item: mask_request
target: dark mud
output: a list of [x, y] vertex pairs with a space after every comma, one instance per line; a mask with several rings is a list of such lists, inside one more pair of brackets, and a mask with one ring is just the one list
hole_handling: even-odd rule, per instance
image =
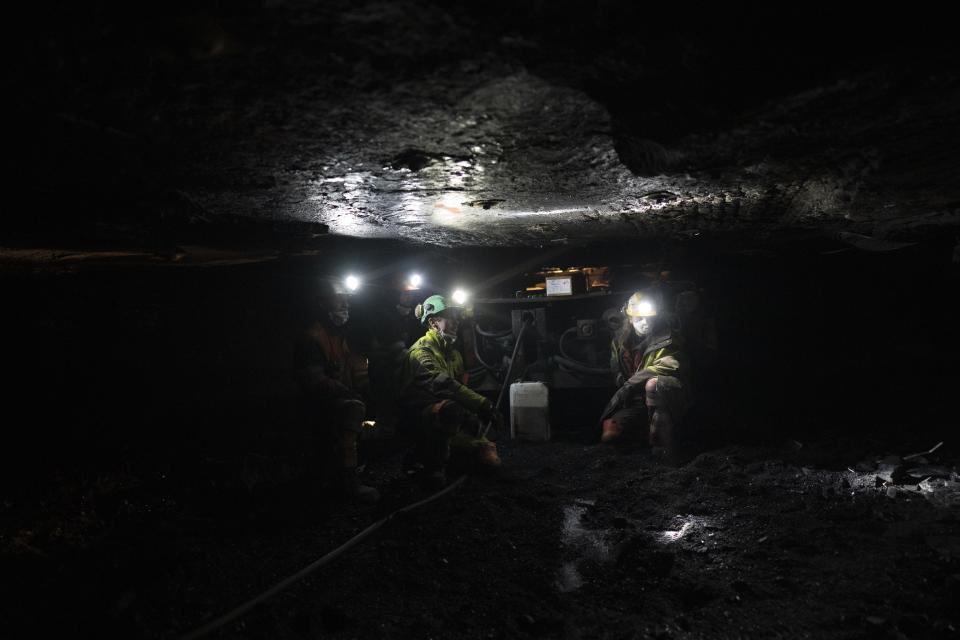
[[[504, 444], [505, 470], [496, 477], [476, 476], [451, 496], [395, 520], [339, 560], [246, 615], [213, 637], [273, 638], [456, 637], [655, 638], [944, 638], [957, 636], [956, 597], [960, 564], [957, 488], [934, 495], [919, 488], [933, 465], [945, 484], [957, 479], [957, 457], [943, 449], [926, 459], [896, 464], [920, 473], [879, 481], [891, 459], [881, 443], [834, 440], [797, 446], [723, 446], [674, 465], [648, 452], [621, 452], [607, 446], [569, 440], [539, 445]], [[325, 500], [318, 481], [278, 483], [252, 494], [219, 493], [213, 509], [163, 481], [108, 474], [81, 488], [65, 482], [59, 495], [48, 496], [43, 517], [26, 526], [24, 508], [6, 503], [5, 522], [21, 521], [4, 540], [5, 573], [17, 588], [4, 594], [22, 636], [53, 630], [92, 637], [174, 637], [244, 601], [332, 549], [384, 514], [425, 495], [401, 469], [394, 443], [381, 443], [371, 455], [365, 476], [385, 489], [384, 503], [370, 510]], [[57, 519], [70, 510], [76, 521]]]

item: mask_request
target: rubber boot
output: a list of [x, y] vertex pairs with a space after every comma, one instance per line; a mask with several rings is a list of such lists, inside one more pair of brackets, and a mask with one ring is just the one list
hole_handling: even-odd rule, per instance
[[353, 431], [343, 431], [340, 439], [342, 468], [340, 472], [339, 483], [339, 490], [345, 498], [364, 504], [372, 504], [377, 502], [380, 496], [377, 490], [360, 482], [357, 470], [357, 444], [358, 434]]
[[477, 450], [476, 461], [482, 467], [498, 467], [503, 463], [498, 454], [496, 443], [489, 441], [483, 441], [476, 446]]
[[601, 443], [611, 443], [620, 439], [623, 434], [623, 429], [618, 420], [612, 419], [603, 420], [602, 428]]
[[654, 409], [652, 413], [649, 425], [649, 440], [651, 447], [656, 454], [669, 456], [673, 453], [672, 440], [673, 425], [669, 415], [665, 411]]

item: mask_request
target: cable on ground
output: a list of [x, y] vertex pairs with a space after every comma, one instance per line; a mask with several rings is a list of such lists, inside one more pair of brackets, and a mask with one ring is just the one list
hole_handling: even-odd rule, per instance
[[241, 617], [254, 607], [291, 586], [315, 571], [334, 560], [400, 514], [412, 511], [452, 492], [465, 481], [466, 476], [461, 476], [449, 485], [431, 496], [396, 510], [371, 525], [335, 549], [277, 584], [225, 614], [201, 626], [181, 637], [181, 640], [194, 640], [210, 633]]

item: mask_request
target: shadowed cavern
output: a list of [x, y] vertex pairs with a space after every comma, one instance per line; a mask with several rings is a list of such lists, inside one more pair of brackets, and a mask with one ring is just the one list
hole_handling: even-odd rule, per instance
[[[402, 430], [360, 441], [362, 477], [382, 495], [375, 507], [336, 498], [317, 419], [305, 405], [293, 371], [296, 340], [313, 314], [319, 280], [356, 274], [363, 282], [351, 298], [350, 338], [377, 383], [376, 344], [410, 272], [425, 278], [414, 302], [464, 286], [473, 316], [459, 342], [474, 389], [494, 403], [504, 382], [543, 382], [549, 390], [549, 442], [497, 436], [503, 466], [495, 473], [475, 473], [444, 498], [392, 520], [342, 557], [214, 632], [209, 637], [936, 638], [956, 636], [958, 575], [957, 324], [960, 224], [958, 57], [951, 21], [934, 5], [855, 9], [822, 3], [779, 6], [739, 1], [702, 7], [634, 2], [210, 2], [181, 4], [41, 3], [19, 19], [12, 62], [11, 203], [0, 228], [0, 262], [6, 371], [0, 546], [3, 636], [180, 637], [275, 585], [385, 516], [428, 495], [405, 467], [413, 444]], [[618, 386], [605, 372], [610, 335], [604, 325], [637, 289], [695, 290], [716, 333], [715, 359], [701, 370], [681, 452], [672, 457], [600, 443], [602, 409]], [[569, 272], [570, 297], [547, 295], [547, 279]], [[391, 407], [381, 394], [376, 419], [387, 425]], [[525, 310], [536, 327], [520, 340]], [[499, 410], [508, 428], [513, 414], [506, 400]]]

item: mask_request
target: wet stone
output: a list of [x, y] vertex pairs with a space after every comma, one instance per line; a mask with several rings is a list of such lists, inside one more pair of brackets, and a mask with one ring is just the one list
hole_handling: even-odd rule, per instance
[[888, 483], [897, 483], [903, 475], [901, 464], [881, 463], [878, 467], [876, 472], [878, 480]]

